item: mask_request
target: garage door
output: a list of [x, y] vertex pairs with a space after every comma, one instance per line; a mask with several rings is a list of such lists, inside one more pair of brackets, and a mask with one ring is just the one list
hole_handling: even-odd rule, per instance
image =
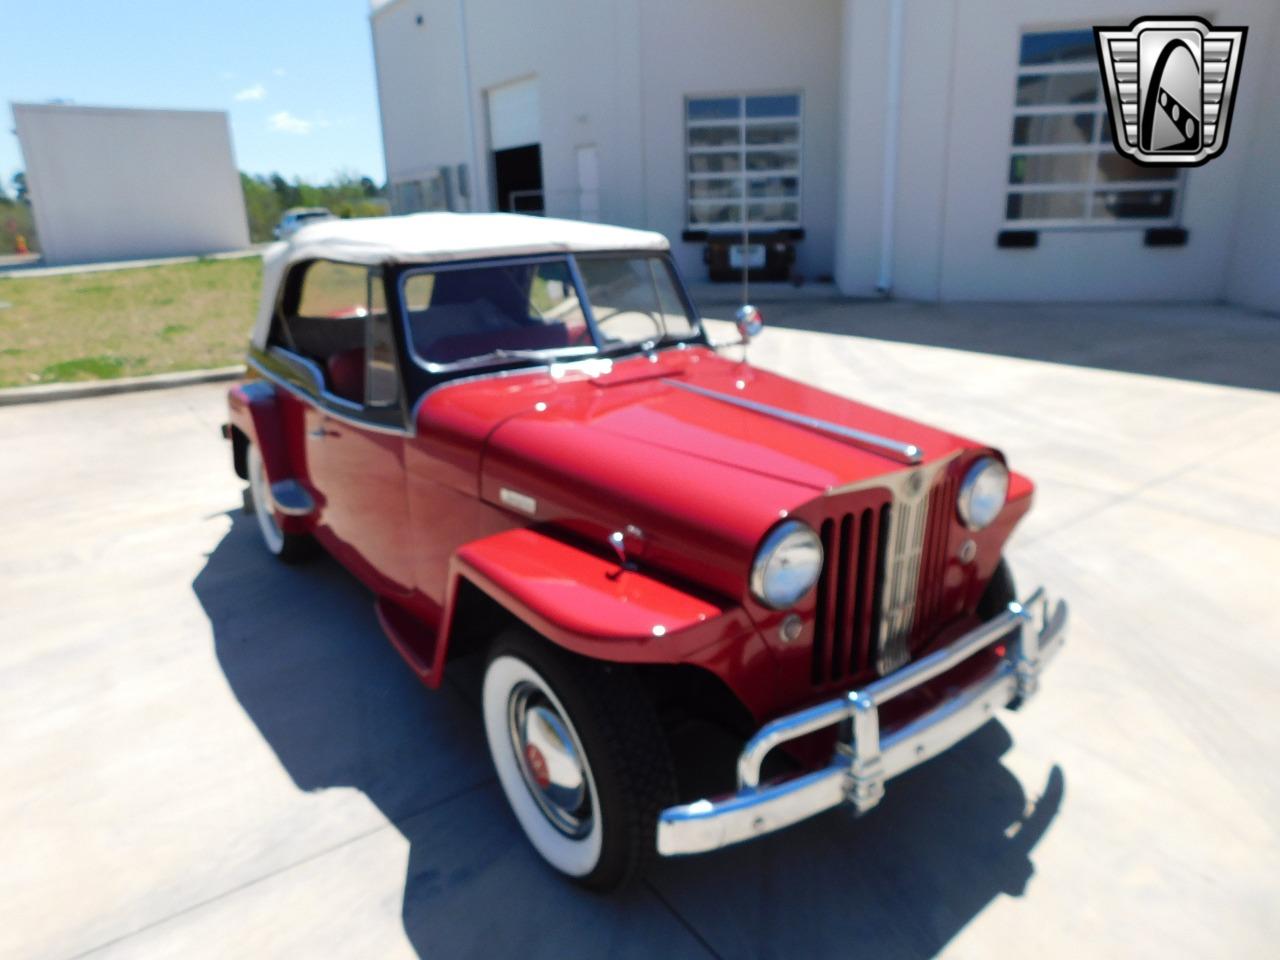
[[496, 151], [539, 143], [539, 97], [536, 77], [490, 89], [489, 94], [489, 128], [491, 148]]

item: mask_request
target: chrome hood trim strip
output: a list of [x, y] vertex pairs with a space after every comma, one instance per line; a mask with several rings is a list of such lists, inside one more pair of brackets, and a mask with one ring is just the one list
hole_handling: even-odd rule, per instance
[[876, 452], [893, 456], [906, 463], [914, 465], [923, 462], [923, 453], [917, 445], [888, 438], [754, 401], [668, 378], [664, 378], [664, 383], [735, 406], [814, 430], [832, 435], [871, 448]]

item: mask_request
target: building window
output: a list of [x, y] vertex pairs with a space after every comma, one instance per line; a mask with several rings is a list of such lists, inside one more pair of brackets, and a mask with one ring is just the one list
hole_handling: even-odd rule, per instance
[[801, 95], [799, 93], [686, 98], [687, 224], [692, 230], [799, 227], [801, 215]]
[[455, 206], [451, 181], [452, 168], [448, 167], [442, 167], [418, 179], [395, 181], [390, 184], [390, 202], [391, 212], [396, 215], [423, 212], [453, 210]]
[[1175, 168], [1143, 168], [1114, 151], [1092, 31], [1082, 30], [1024, 33], [1021, 38], [1005, 205], [1005, 224], [1018, 228], [1170, 225], [1176, 221], [1184, 176]]

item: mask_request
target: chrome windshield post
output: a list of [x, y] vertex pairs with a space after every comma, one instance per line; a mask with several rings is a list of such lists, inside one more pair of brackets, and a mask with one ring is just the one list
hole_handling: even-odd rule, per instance
[[576, 257], [572, 253], [564, 255], [565, 257], [589, 333], [598, 351], [605, 347], [605, 341], [598, 327], [592, 306], [587, 295], [587, 289], [585, 281], [580, 271]]
[[883, 797], [885, 777], [881, 760], [879, 719], [877, 705], [872, 698], [855, 690], [848, 695], [852, 714], [853, 758], [851, 768], [851, 782], [850, 797], [857, 814], [865, 813], [876, 805]]

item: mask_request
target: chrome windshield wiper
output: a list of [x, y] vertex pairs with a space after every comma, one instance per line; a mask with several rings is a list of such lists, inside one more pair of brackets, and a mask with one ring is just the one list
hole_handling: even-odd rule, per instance
[[667, 335], [662, 337], [645, 339], [640, 341], [619, 341], [603, 345], [600, 349], [600, 354], [613, 354], [627, 351], [648, 352], [683, 342], [687, 342], [693, 339], [692, 337], [683, 337]]
[[652, 350], [674, 342], [678, 342], [678, 338], [663, 338], [658, 340], [632, 341], [622, 341], [614, 343], [607, 343], [602, 346], [584, 345], [534, 349], [500, 348], [445, 364], [434, 365], [432, 369], [444, 371], [451, 370], [468, 369], [498, 362], [513, 360], [548, 362], [569, 358], [584, 358], [594, 356], [609, 356], [623, 352]]
[[536, 349], [513, 349], [499, 348], [473, 359], [480, 360], [488, 358], [507, 359], [529, 359], [533, 360], [552, 359], [562, 356], [579, 356], [592, 355], [598, 352], [593, 344], [583, 346], [572, 346]]
[[521, 349], [499, 348], [484, 353], [443, 364], [436, 365], [433, 369], [448, 370], [468, 369], [507, 360], [550, 361], [564, 357], [577, 357], [595, 355], [598, 351], [594, 345], [535, 349]]

